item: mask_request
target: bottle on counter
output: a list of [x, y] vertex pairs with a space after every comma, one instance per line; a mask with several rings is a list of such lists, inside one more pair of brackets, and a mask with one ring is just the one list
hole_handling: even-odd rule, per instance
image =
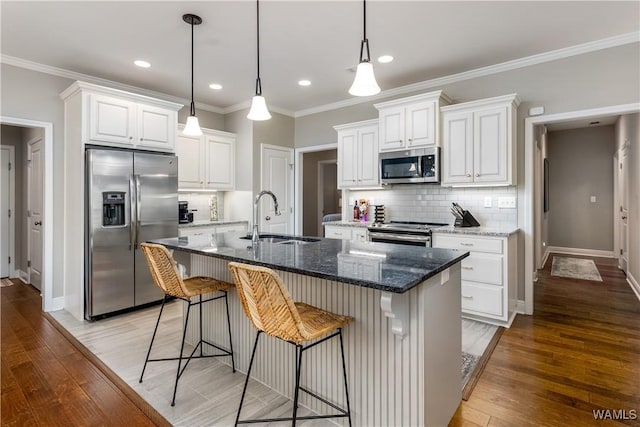
[[360, 218], [360, 208], [359, 210], [357, 199], [354, 204], [353, 213], [353, 219], [355, 220], [359, 220]]

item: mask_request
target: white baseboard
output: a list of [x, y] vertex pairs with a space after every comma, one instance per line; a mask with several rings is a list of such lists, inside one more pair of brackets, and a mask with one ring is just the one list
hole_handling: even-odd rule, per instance
[[556, 253], [572, 255], [584, 255], [588, 256], [599, 257], [614, 258], [613, 251], [595, 250], [591, 249], [573, 248], [550, 246], [547, 249], [547, 253], [545, 256], [545, 262], [547, 257], [550, 252]]
[[26, 284], [28, 284], [29, 283], [28, 278], [28, 274], [25, 272], [21, 270], [16, 270], [17, 275], [18, 279], [19, 279]]
[[52, 311], [56, 311], [64, 309], [64, 305], [65, 299], [63, 295], [62, 297], [60, 297], [52, 298], [51, 305], [50, 307], [46, 307], [45, 311], [48, 312]]
[[515, 311], [516, 313], [521, 314], [526, 314], [525, 311], [525, 301], [523, 300], [517, 300]]
[[628, 271], [627, 274], [627, 281], [634, 292], [639, 301], [640, 299], [640, 284]]

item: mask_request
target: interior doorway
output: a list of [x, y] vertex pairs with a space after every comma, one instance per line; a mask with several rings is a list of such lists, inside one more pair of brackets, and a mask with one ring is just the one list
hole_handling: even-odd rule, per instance
[[16, 259], [15, 252], [15, 217], [16, 213], [15, 206], [15, 147], [10, 145], [0, 145], [0, 277], [5, 278], [12, 278], [16, 277], [15, 266]]
[[322, 160], [318, 161], [317, 166], [318, 177], [317, 178], [317, 189], [318, 201], [316, 219], [317, 231], [316, 236], [324, 237], [324, 230], [322, 224], [324, 216], [329, 214], [336, 215], [340, 213], [341, 209], [341, 191], [337, 187], [337, 160], [335, 158], [327, 160]]

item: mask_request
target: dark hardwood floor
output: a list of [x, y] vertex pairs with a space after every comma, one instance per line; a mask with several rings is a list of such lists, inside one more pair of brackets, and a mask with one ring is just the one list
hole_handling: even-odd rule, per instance
[[[617, 260], [593, 257], [604, 282], [598, 282], [563, 278], [550, 275], [551, 255], [535, 286], [535, 312], [533, 316], [518, 315], [511, 328], [504, 332], [469, 400], [461, 404], [450, 425], [456, 426], [575, 426], [640, 425], [640, 303], [626, 282], [624, 274], [616, 268]], [[609, 419], [596, 420], [593, 410], [611, 410], [602, 414]], [[625, 419], [611, 420], [616, 415]]]
[[155, 424], [89, 360], [75, 347], [42, 315], [40, 293], [30, 286], [17, 281], [15, 285], [1, 288], [1, 399], [0, 418], [2, 426], [126, 426], [151, 426]]

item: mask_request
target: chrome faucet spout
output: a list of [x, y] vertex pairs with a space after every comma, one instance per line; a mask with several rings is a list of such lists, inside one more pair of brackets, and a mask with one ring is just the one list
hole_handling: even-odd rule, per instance
[[266, 190], [264, 190], [256, 195], [254, 203], [253, 218], [253, 222], [252, 245], [258, 244], [259, 240], [258, 212], [259, 202], [263, 195], [267, 195], [271, 196], [274, 202], [275, 215], [281, 215], [277, 198], [273, 192]]

